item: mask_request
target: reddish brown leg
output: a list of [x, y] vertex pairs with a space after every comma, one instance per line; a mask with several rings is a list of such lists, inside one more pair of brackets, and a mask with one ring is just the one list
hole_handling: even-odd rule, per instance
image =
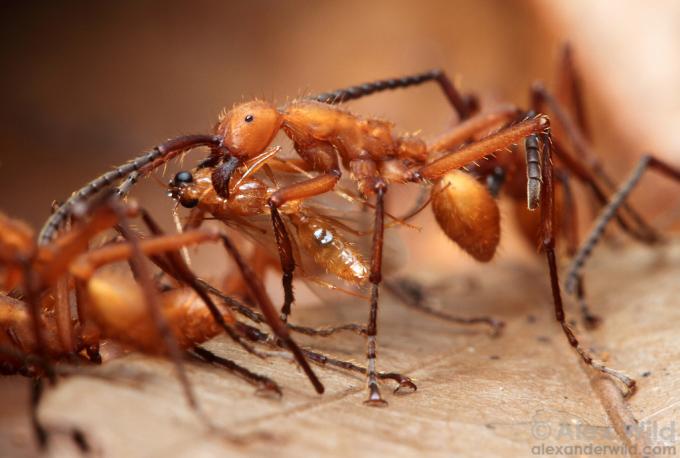
[[281, 268], [283, 273], [282, 280], [284, 292], [284, 303], [282, 307], [280, 316], [282, 321], [286, 322], [291, 310], [291, 306], [294, 301], [293, 283], [293, 275], [295, 268], [295, 263], [291, 240], [287, 230], [278, 210], [284, 204], [288, 201], [312, 197], [332, 190], [340, 179], [340, 171], [334, 171], [329, 173], [279, 189], [269, 198], [269, 204], [274, 232], [281, 262]]
[[377, 319], [379, 292], [379, 286], [382, 279], [382, 257], [384, 230], [384, 197], [387, 189], [385, 184], [381, 182], [376, 185], [376, 198], [375, 219], [372, 246], [371, 269], [369, 280], [372, 285], [371, 294], [371, 301], [367, 331], [367, 381], [369, 392], [369, 397], [364, 403], [371, 406], [386, 406], [387, 402], [383, 400], [377, 383], [376, 358]]
[[[546, 112], [546, 108], [552, 114], [554, 119], [563, 130], [565, 135], [581, 160], [585, 162], [589, 169], [611, 190], [616, 190], [616, 185], [613, 179], [607, 174], [598, 157], [591, 149], [587, 141], [577, 125], [566, 110], [562, 107], [547, 89], [540, 84], [535, 84], [532, 88], [532, 102], [535, 110]], [[657, 240], [655, 232], [633, 208], [624, 202], [622, 209], [634, 223], [636, 227], [631, 234], [644, 242], [649, 243]]]
[[676, 181], [680, 181], [680, 169], [677, 168], [651, 155], [645, 155], [640, 160], [635, 168], [626, 180], [620, 187], [606, 207], [602, 210], [585, 242], [582, 244], [577, 254], [574, 258], [568, 272], [565, 286], [568, 292], [572, 293], [577, 287], [577, 281], [581, 274], [582, 269], [593, 250], [602, 236], [607, 225], [618, 211], [637, 184], [644, 173], [648, 168], [652, 168], [672, 179]]
[[587, 121], [582, 90], [582, 82], [574, 62], [571, 44], [565, 43], [562, 48], [560, 58], [558, 63], [557, 80], [557, 88], [556, 92], [560, 101], [569, 111], [586, 140], [590, 140], [590, 133]]
[[192, 409], [196, 411], [201, 419], [207, 422], [196, 400], [193, 390], [187, 377], [183, 362], [183, 354], [162, 311], [162, 306], [154, 284], [150, 270], [145, 262], [143, 252], [138, 237], [131, 229], [124, 211], [117, 211], [119, 218], [119, 226], [122, 234], [130, 245], [132, 253], [130, 264], [134, 274], [141, 286], [150, 315], [165, 345], [169, 355], [175, 365], [176, 371], [188, 402]]
[[307, 362], [301, 350], [290, 336], [289, 331], [285, 324], [279, 317], [274, 306], [271, 302], [262, 283], [253, 273], [238, 252], [235, 247], [226, 235], [222, 234], [221, 237], [223, 244], [236, 263], [243, 276], [252, 297], [256, 299], [262, 313], [273, 332], [283, 344], [294, 356], [297, 362], [307, 376], [319, 395], [325, 391], [323, 386]]
[[[579, 243], [578, 224], [578, 212], [575, 199], [570, 184], [569, 177], [564, 173], [560, 173], [555, 176], [560, 182], [564, 191], [565, 200], [564, 198], [562, 225], [564, 229], [567, 243], [567, 254], [572, 258], [577, 252]], [[585, 298], [585, 289], [583, 276], [579, 275], [577, 282], [577, 287], [576, 294], [579, 305], [582, 320], [586, 329], [595, 329], [601, 322], [601, 318], [592, 313]]]
[[[635, 381], [623, 374], [593, 360], [592, 356], [581, 346], [573, 331], [566, 321], [560, 288], [557, 265], [554, 247], [555, 242], [554, 211], [554, 188], [550, 138], [549, 134], [542, 134], [543, 149], [542, 168], [543, 188], [540, 205], [541, 209], [542, 247], [545, 252], [550, 272], [550, 278], [556, 319], [562, 328], [563, 332], [570, 344], [580, 356], [584, 363], [597, 370], [610, 375], [622, 382], [628, 389], [627, 396], [635, 391]], [[526, 141], [535, 141], [534, 138]]]

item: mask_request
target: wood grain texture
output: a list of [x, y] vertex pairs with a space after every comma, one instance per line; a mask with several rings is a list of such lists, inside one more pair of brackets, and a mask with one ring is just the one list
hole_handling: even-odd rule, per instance
[[[610, 413], [635, 416], [646, 427], [666, 428], [667, 436], [647, 431], [641, 438], [633, 437], [629, 444], [677, 444], [676, 422], [680, 419], [680, 337], [675, 329], [680, 319], [680, 244], [674, 243], [653, 249], [637, 246], [616, 250], [600, 250], [588, 270], [592, 305], [605, 319], [604, 327], [583, 339], [612, 366], [638, 379], [639, 390], [623, 413], [612, 403], [610, 382], [602, 382], [581, 366], [553, 321], [547, 277], [543, 269], [500, 263], [490, 265], [485, 276], [476, 277], [470, 290], [461, 277], [448, 278], [449, 285], [439, 295], [443, 309], [465, 315], [491, 314], [508, 322], [503, 336], [493, 339], [483, 330], [463, 329], [403, 307], [387, 294], [383, 296], [379, 333], [379, 369], [399, 371], [416, 379], [418, 392], [403, 396], [390, 395], [389, 383], [384, 385], [388, 409], [364, 407], [364, 378], [331, 369], [317, 369], [328, 390], [324, 396], [315, 395], [305, 378], [291, 363], [278, 357], [259, 361], [220, 337], [209, 343], [210, 349], [278, 380], [285, 390], [281, 400], [257, 396], [252, 387], [217, 368], [190, 363], [189, 374], [204, 408], [216, 425], [246, 442], [240, 445], [205, 430], [188, 409], [169, 363], [133, 354], [107, 363], [96, 371], [113, 379], [71, 376], [47, 393], [39, 414], [46, 424], [62, 430], [74, 425], [86, 432], [98, 456], [374, 456], [378, 455], [403, 456], [528, 456], [540, 445], [623, 445], [600, 399], [603, 394]], [[357, 303], [313, 308], [294, 315], [294, 320], [312, 325], [364, 320], [368, 308]], [[300, 339], [301, 343], [363, 364], [364, 339], [348, 334], [326, 339]], [[0, 445], [14, 455], [31, 454], [27, 431], [22, 432], [16, 416], [1, 415]], [[78, 455], [65, 435], [58, 435], [50, 452], [54, 456]], [[16, 413], [22, 412], [17, 397], [3, 389], [2, 403]]]

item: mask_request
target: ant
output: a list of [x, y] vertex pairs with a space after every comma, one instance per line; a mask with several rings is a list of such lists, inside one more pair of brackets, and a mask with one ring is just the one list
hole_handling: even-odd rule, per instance
[[[576, 249], [574, 203], [568, 189], [567, 170], [587, 185], [601, 205], [607, 204], [606, 192], [598, 182], [599, 178], [614, 186], [577, 133], [584, 123], [574, 67], [567, 48], [563, 56], [564, 81], [572, 83], [571, 101], [578, 121], [543, 86], [533, 86], [531, 112], [504, 107], [480, 114], [476, 97], [460, 94], [443, 71], [435, 70], [395, 79], [381, 80], [289, 102], [280, 107], [259, 100], [240, 104], [220, 116], [213, 135], [194, 135], [175, 138], [156, 147], [150, 152], [94, 180], [71, 196], [46, 223], [40, 235], [40, 243], [46, 243], [68, 216], [74, 204], [127, 176], [119, 187], [120, 194], [125, 194], [141, 176], [186, 151], [203, 146], [210, 147], [210, 154], [199, 166], [210, 170], [210, 181], [218, 196], [229, 199], [230, 183], [235, 173], [246, 164], [268, 157], [268, 147], [278, 132], [283, 131], [292, 141], [299, 158], [287, 161], [317, 175], [279, 188], [266, 198], [280, 260], [284, 298], [280, 318], [287, 321], [294, 298], [292, 281], [296, 264], [290, 235], [281, 215], [285, 206], [333, 191], [346, 170], [362, 196], [373, 199], [374, 220], [368, 278], [371, 287], [367, 339], [369, 405], [385, 406], [377, 384], [376, 347], [378, 302], [381, 281], [385, 222], [385, 196], [391, 184], [413, 182], [431, 185], [431, 207], [440, 226], [447, 236], [478, 260], [484, 262], [493, 258], [500, 236], [499, 212], [494, 197], [501, 191], [517, 202], [522, 201], [529, 212], [540, 208], [540, 217], [529, 222], [532, 239], [537, 233], [548, 264], [556, 319], [569, 342], [588, 366], [615, 377], [633, 391], [635, 384], [633, 380], [595, 361], [581, 346], [565, 318], [555, 252], [555, 239], [561, 225], [567, 229], [571, 253]], [[334, 105], [382, 91], [416, 86], [429, 81], [437, 81], [461, 122], [429, 144], [414, 135], [397, 135], [391, 123], [373, 118], [362, 118]], [[633, 219], [633, 225], [617, 213], [618, 224], [636, 237], [648, 242], [655, 240], [655, 235], [630, 207], [626, 207], [626, 217]], [[548, 111], [554, 116], [560, 134], [576, 145], [578, 158], [573, 157], [551, 131]], [[525, 154], [508, 154], [522, 139]], [[583, 302], [582, 311], [587, 322], [596, 323]], [[553, 166], [553, 153], [566, 170]], [[563, 206], [570, 220], [560, 222]], [[558, 200], [562, 193], [565, 205]]]
[[[262, 312], [256, 318], [269, 324], [279, 345], [292, 353], [318, 393], [323, 393], [323, 386], [307, 362], [307, 357], [322, 358], [317, 354], [302, 351], [290, 336], [288, 328], [281, 323], [275, 308], [264, 292], [264, 287], [242, 258], [235, 246], [225, 234], [206, 228], [169, 235], [164, 234], [148, 213], [133, 204], [124, 205], [109, 193], [78, 213], [84, 215], [50, 244], [39, 246], [33, 241], [33, 233], [28, 226], [0, 214], [0, 277], [2, 290], [13, 293], [0, 295], [0, 366], [3, 374], [21, 373], [39, 380], [44, 376], [54, 380], [55, 369], [53, 364], [62, 360], [75, 361], [84, 353], [91, 362], [100, 363], [99, 346], [103, 338], [146, 353], [167, 356], [172, 360], [189, 405], [209, 425], [197, 403], [183, 365], [183, 352], [188, 352], [207, 362], [223, 366], [263, 390], [280, 394], [281, 390], [274, 381], [215, 355], [199, 346], [223, 330], [249, 352], [262, 356], [244, 338], [257, 342], [271, 340], [266, 333], [237, 320], [231, 310], [217, 307], [204, 283], [195, 276], [183, 261], [177, 250], [192, 245], [219, 241], [237, 264], [246, 286]], [[183, 287], [160, 290], [155, 283], [145, 257], [149, 258]], [[126, 241], [113, 243], [88, 251], [88, 244], [97, 234], [115, 227]], [[128, 260], [135, 280], [99, 270], [101, 266]], [[37, 421], [36, 411], [41, 385], [36, 384], [33, 399], [34, 426], [41, 446], [46, 446], [47, 434]], [[142, 239], [131, 228], [129, 220], [140, 215], [153, 236]], [[75, 291], [77, 313], [74, 317], [69, 298], [72, 287]], [[388, 377], [399, 380], [395, 374]]]

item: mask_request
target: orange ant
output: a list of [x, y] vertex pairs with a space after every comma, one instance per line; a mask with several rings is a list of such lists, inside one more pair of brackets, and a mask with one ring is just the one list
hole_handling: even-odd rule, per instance
[[[182, 352], [189, 351], [207, 362], [221, 365], [264, 390], [280, 393], [278, 385], [271, 380], [221, 358], [198, 346], [223, 330], [249, 352], [262, 356], [244, 340], [269, 341], [267, 334], [237, 320], [229, 308], [220, 310], [209, 295], [207, 286], [192, 273], [176, 250], [184, 247], [211, 242], [221, 242], [238, 266], [248, 291], [263, 312], [255, 317], [269, 324], [279, 345], [289, 350], [319, 393], [323, 392], [323, 386], [307, 363], [306, 354], [318, 360], [320, 355], [302, 351], [293, 340], [264, 291], [264, 287], [242, 258], [229, 238], [217, 230], [196, 229], [179, 234], [165, 235], [146, 212], [133, 205], [122, 205], [117, 198], [106, 196], [81, 213], [85, 216], [48, 245], [37, 246], [33, 240], [33, 233], [26, 225], [0, 214], [0, 278], [2, 291], [16, 291], [11, 295], [0, 295], [0, 367], [5, 374], [21, 373], [38, 378], [53, 374], [53, 362], [73, 359], [85, 352], [92, 362], [102, 362], [98, 350], [101, 339], [107, 339], [143, 352], [170, 356], [174, 363], [189, 405], [206, 421], [199, 408], [183, 367]], [[148, 257], [184, 287], [162, 291], [156, 286], [144, 257]], [[87, 252], [89, 242], [98, 234], [115, 226], [127, 241], [108, 244]], [[129, 260], [136, 282], [99, 270], [103, 265]], [[131, 229], [129, 220], [139, 214], [154, 236], [142, 239]], [[74, 317], [69, 299], [71, 287], [76, 289], [77, 313]], [[40, 444], [45, 445], [46, 435], [35, 421]]]
[[[568, 227], [573, 248], [575, 221], [565, 174], [554, 172], [552, 156], [554, 152], [564, 167], [587, 185], [603, 206], [607, 195], [595, 179], [607, 177], [592, 156], [586, 157], [586, 165], [569, 155], [561, 143], [553, 140], [548, 116], [540, 113], [544, 104], [554, 116], [561, 131], [573, 142], [579, 126], [571, 121], [571, 116], [543, 87], [534, 87], [532, 102], [536, 111], [522, 112], [512, 108], [500, 108], [487, 113], [479, 113], [476, 99], [471, 96], [461, 96], [441, 69], [401, 78], [382, 80], [290, 102], [278, 108], [264, 101], [247, 102], [236, 106], [221, 116], [213, 135], [184, 136], [171, 140], [127, 164], [97, 178], [73, 195], [48, 221], [41, 232], [40, 241], [46, 243], [68, 216], [74, 204], [130, 174], [118, 190], [124, 195], [139, 177], [184, 152], [199, 146], [208, 146], [212, 154], [200, 165], [211, 170], [210, 181], [218, 196], [228, 199], [233, 175], [244, 165], [268, 157], [267, 148], [280, 130], [291, 139], [300, 158], [287, 161], [300, 169], [316, 173], [314, 177], [281, 187], [266, 197], [283, 273], [284, 302], [280, 316], [286, 321], [294, 301], [292, 282], [296, 265], [290, 236], [280, 213], [286, 205], [333, 191], [341, 178], [343, 169], [347, 170], [362, 196], [375, 199], [373, 205], [375, 215], [368, 277], [371, 288], [368, 327], [368, 405], [385, 405], [377, 384], [376, 345], [379, 286], [382, 280], [382, 261], [385, 221], [384, 199], [390, 183], [432, 183], [431, 200], [436, 219], [444, 232], [467, 252], [480, 261], [489, 261], [495, 253], [500, 234], [499, 211], [493, 196], [503, 189], [513, 200], [525, 202], [528, 210], [541, 209], [540, 218], [528, 222], [532, 237], [540, 230], [540, 244], [547, 257], [556, 318], [569, 342], [587, 365], [617, 378], [633, 391], [633, 380], [596, 362], [580, 345], [565, 317], [559, 284], [554, 239], [560, 226]], [[415, 136], [396, 135], [390, 122], [356, 116], [335, 106], [376, 92], [419, 85], [428, 81], [437, 81], [462, 121], [429, 145]], [[646, 241], [654, 240], [654, 234], [631, 209], [626, 208], [637, 227], [633, 227], [619, 214], [616, 219], [622, 227], [635, 236]], [[563, 59], [565, 80], [576, 82], [568, 51]], [[524, 138], [525, 155], [505, 154]], [[562, 223], [558, 217], [563, 206], [570, 207], [571, 221]], [[566, 196], [564, 206], [556, 200], [556, 187]], [[579, 91], [572, 91], [573, 106], [579, 107]], [[576, 148], [581, 157], [589, 151], [583, 148]], [[460, 172], [460, 168], [469, 168], [470, 175]], [[480, 159], [490, 159], [479, 165], [475, 163]], [[583, 315], [594, 324], [596, 318]]]

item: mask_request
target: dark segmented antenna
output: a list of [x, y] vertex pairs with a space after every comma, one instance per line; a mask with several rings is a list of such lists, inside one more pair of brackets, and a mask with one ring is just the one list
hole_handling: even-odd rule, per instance
[[39, 245], [45, 245], [52, 241], [57, 231], [71, 214], [75, 205], [91, 197], [127, 175], [129, 175], [119, 188], [119, 194], [126, 194], [139, 177], [139, 170], [156, 161], [154, 168], [161, 165], [174, 156], [189, 149], [202, 146], [218, 146], [221, 141], [221, 137], [213, 135], [186, 135], [169, 140], [153, 148], [153, 150], [138, 157], [133, 160], [97, 177], [75, 192], [51, 215], [41, 229], [38, 239]]
[[429, 81], [436, 81], [439, 85], [449, 101], [458, 114], [461, 120], [466, 119], [475, 111], [476, 105], [476, 100], [472, 97], [463, 97], [457, 90], [452, 82], [442, 69], [433, 69], [422, 73], [395, 78], [384, 79], [366, 83], [312, 96], [308, 98], [314, 100], [324, 103], [338, 104], [357, 99], [379, 92], [409, 87], [419, 85]]
[[541, 190], [541, 185], [542, 181], [541, 176], [541, 169], [539, 149], [538, 138], [536, 135], [531, 135], [525, 140], [526, 160], [527, 184], [527, 208], [530, 210], [535, 210], [539, 206]]

